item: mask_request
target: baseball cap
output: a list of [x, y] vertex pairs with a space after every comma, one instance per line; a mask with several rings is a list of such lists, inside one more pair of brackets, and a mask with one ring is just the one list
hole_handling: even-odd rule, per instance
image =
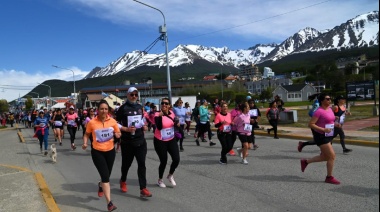
[[201, 102], [201, 104], [203, 104], [208, 101], [206, 99], [202, 99]]
[[247, 96], [246, 99], [247, 101], [251, 99], [252, 97], [251, 96]]
[[342, 95], [340, 95], [335, 98], [338, 100], [343, 99], [347, 99]]
[[70, 106], [69, 110], [70, 109], [74, 109], [74, 106]]
[[138, 91], [136, 87], [131, 87], [128, 89], [128, 93], [131, 93], [135, 91]]
[[41, 113], [45, 113], [44, 112], [43, 110], [39, 110], [39, 114]]

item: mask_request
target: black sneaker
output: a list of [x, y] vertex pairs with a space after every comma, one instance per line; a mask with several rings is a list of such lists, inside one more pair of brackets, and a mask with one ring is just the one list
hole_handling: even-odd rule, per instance
[[195, 141], [198, 147], [199, 146], [200, 146], [199, 140], [197, 138]]
[[210, 144], [208, 145], [213, 146], [217, 144], [215, 143], [210, 141]]
[[227, 161], [219, 160], [219, 164], [224, 165], [228, 164], [227, 163]]
[[207, 140], [206, 139], [202, 139], [202, 142], [207, 142]]
[[351, 149], [347, 149], [347, 148], [343, 150], [343, 153], [348, 153], [354, 151]]
[[107, 207], [108, 211], [113, 211], [117, 209], [117, 208], [112, 202], [111, 200], [110, 203], [108, 203]]
[[184, 148], [182, 147], [180, 147], [180, 152], [183, 152], [184, 150]]

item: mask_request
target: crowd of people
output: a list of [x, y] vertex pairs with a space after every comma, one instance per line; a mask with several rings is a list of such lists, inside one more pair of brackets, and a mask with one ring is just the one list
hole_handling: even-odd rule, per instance
[[[86, 150], [90, 145], [92, 159], [100, 177], [98, 185], [98, 197], [105, 196], [108, 211], [112, 211], [117, 208], [111, 199], [110, 178], [116, 154], [120, 149], [122, 158], [121, 173], [119, 183], [120, 191], [124, 193], [128, 191], [127, 180], [129, 170], [135, 158], [137, 162], [137, 170], [140, 189], [140, 196], [144, 198], [152, 197], [152, 193], [147, 189], [146, 170], [145, 164], [147, 152], [146, 132], [152, 131], [154, 136], [153, 140], [154, 148], [160, 163], [158, 169], [157, 185], [161, 188], [168, 187], [163, 178], [170, 154], [171, 164], [166, 179], [172, 188], [176, 186], [174, 174], [180, 163], [180, 152], [185, 151], [183, 145], [184, 138], [191, 135], [190, 130], [191, 121], [195, 121], [195, 129], [194, 133], [195, 145], [200, 146], [200, 142], [207, 142], [211, 147], [217, 144], [211, 139], [215, 136], [211, 129], [212, 125], [217, 129], [216, 136], [221, 146], [219, 163], [225, 166], [228, 162], [227, 155], [235, 155], [234, 144], [239, 138], [240, 144], [236, 149], [242, 164], [247, 165], [248, 161], [249, 149], [255, 150], [259, 148], [255, 141], [255, 130], [260, 129], [261, 113], [254, 100], [248, 95], [246, 100], [236, 105], [235, 109], [229, 110], [228, 103], [223, 100], [216, 99], [209, 109], [209, 103], [206, 99], [198, 100], [193, 109], [188, 102], [184, 103], [181, 98], [177, 99], [173, 105], [169, 98], [161, 99], [159, 111], [157, 105], [147, 102], [143, 107], [138, 101], [138, 90], [134, 87], [130, 87], [127, 93], [127, 98], [124, 104], [118, 104], [113, 110], [105, 100], [101, 100], [96, 108], [78, 109], [71, 105], [67, 110], [58, 109], [54, 111], [49, 111], [45, 108], [34, 110], [18, 117], [12, 114], [16, 123], [24, 123], [26, 128], [34, 128], [35, 136], [39, 141], [41, 153], [47, 156], [49, 131], [50, 127], [54, 134], [55, 141], [62, 145], [65, 132], [65, 125], [70, 138], [71, 150], [76, 150], [76, 132], [82, 128], [83, 134], [82, 150]], [[349, 111], [344, 107], [344, 96], [336, 98], [336, 104], [332, 107], [330, 95], [324, 94], [317, 94], [313, 101], [319, 103], [313, 110], [309, 124], [314, 140], [307, 142], [300, 142], [297, 150], [301, 152], [306, 145], [316, 145], [320, 148], [321, 154], [310, 159], [301, 159], [301, 171], [304, 172], [307, 166], [312, 163], [326, 161], [327, 171], [325, 182], [335, 184], [341, 183], [333, 176], [335, 154], [331, 144], [332, 139], [339, 134], [344, 153], [353, 151], [345, 147], [343, 126], [345, 115], [350, 115]], [[268, 134], [274, 131], [274, 139], [279, 139], [277, 127], [284, 101], [276, 99], [270, 103], [265, 115], [272, 127], [267, 129]], [[6, 118], [3, 113], [0, 121], [9, 120], [10, 113]]]

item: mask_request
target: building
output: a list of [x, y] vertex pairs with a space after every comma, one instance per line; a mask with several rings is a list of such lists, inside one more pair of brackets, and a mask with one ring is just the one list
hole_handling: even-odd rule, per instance
[[240, 69], [238, 73], [239, 78], [246, 81], [257, 81], [262, 79], [263, 77], [262, 73], [260, 72], [258, 67], [254, 64], [247, 66], [241, 66], [239, 67]]
[[263, 79], [259, 81], [253, 81], [245, 82], [245, 86], [248, 92], [252, 93], [253, 94], [261, 94], [262, 91], [265, 90], [270, 87], [275, 88], [281, 85], [292, 85], [293, 83], [294, 82], [290, 79], [273, 79], [267, 78], [269, 79]]
[[273, 98], [277, 95], [285, 102], [293, 102], [304, 101], [308, 101], [308, 96], [309, 96], [318, 92], [317, 91], [312, 85], [308, 84], [297, 84], [293, 85], [281, 85], [276, 88], [273, 92]]
[[264, 67], [263, 79], [264, 78], [272, 78], [276, 75], [275, 74], [272, 70], [272, 69], [268, 67]]

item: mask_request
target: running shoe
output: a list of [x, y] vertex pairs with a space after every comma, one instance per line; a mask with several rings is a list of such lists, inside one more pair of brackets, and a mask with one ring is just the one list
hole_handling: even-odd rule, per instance
[[343, 150], [344, 155], [345, 154], [353, 151], [352, 149], [347, 149], [347, 148]]
[[110, 203], [108, 203], [107, 207], [108, 211], [113, 211], [117, 209], [117, 208], [112, 202], [111, 200]]
[[224, 165], [228, 164], [227, 163], [227, 162], [220, 159], [219, 162], [219, 164]]
[[195, 141], [197, 146], [200, 146], [199, 139], [196, 139]]
[[301, 141], [299, 141], [298, 146], [298, 148], [297, 148], [299, 152], [302, 152], [303, 146], [303, 142]]
[[177, 186], [176, 185], [176, 183], [174, 179], [173, 175], [168, 175], [167, 178], [173, 187]]
[[248, 161], [246, 159], [242, 159], [241, 163], [244, 165], [248, 165]]
[[255, 144], [253, 146], [253, 150], [255, 150], [259, 148], [259, 146]]
[[279, 139], [279, 137], [277, 136], [275, 136], [274, 139]]
[[75, 144], [72, 144], [71, 147], [73, 151], [77, 148], [76, 147]]
[[120, 180], [120, 182], [119, 180], [121, 192], [126, 193], [128, 189], [127, 190], [127, 186], [126, 182], [124, 182]]
[[140, 193], [140, 197], [152, 197], [152, 193], [146, 188], [145, 188], [141, 190]]
[[157, 183], [157, 185], [161, 188], [166, 188], [166, 185], [164, 183], [162, 179], [159, 179]]
[[188, 132], [187, 135], [190, 136], [191, 136], [190, 132]]
[[103, 197], [104, 193], [102, 187], [101, 186], [101, 182], [99, 182], [98, 185], [98, 197]]
[[334, 184], [338, 185], [341, 183], [339, 181], [332, 176], [327, 177], [329, 176], [327, 176], [325, 180], [326, 183]]
[[206, 139], [202, 139], [202, 142], [207, 142], [207, 140]]
[[48, 151], [45, 151], [44, 154], [44, 156], [47, 156], [48, 155]]
[[180, 152], [183, 152], [184, 150], [184, 148], [182, 147], [180, 147]]
[[231, 149], [228, 154], [231, 156], [235, 156], [236, 155], [233, 149]]
[[238, 155], [242, 158], [243, 157], [242, 150], [243, 152], [242, 148], [237, 148], [237, 151]]
[[62, 146], [62, 142], [60, 142], [59, 145]]
[[210, 140], [210, 144], [208, 145], [213, 146], [217, 144], [215, 143]]
[[301, 161], [301, 171], [304, 172], [308, 164], [306, 159], [301, 159], [300, 163]]

